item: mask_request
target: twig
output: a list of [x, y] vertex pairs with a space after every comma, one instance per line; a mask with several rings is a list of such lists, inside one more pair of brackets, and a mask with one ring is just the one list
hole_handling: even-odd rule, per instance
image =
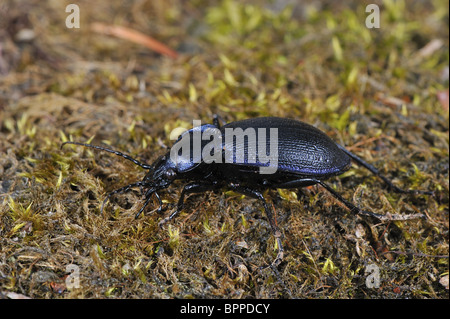
[[123, 39], [145, 46], [150, 49], [154, 51], [174, 59], [178, 57], [178, 53], [168, 47], [160, 42], [138, 31], [128, 28], [122, 26], [108, 25], [101, 23], [91, 23], [91, 29], [95, 32], [99, 33], [114, 36]]

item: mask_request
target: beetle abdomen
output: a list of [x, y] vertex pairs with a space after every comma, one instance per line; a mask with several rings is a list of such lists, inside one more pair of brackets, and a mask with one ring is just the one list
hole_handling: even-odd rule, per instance
[[[295, 120], [273, 117], [265, 117], [232, 122], [220, 128], [225, 138], [224, 142], [225, 158], [234, 164], [247, 166], [262, 167], [276, 165], [277, 170], [307, 176], [325, 176], [338, 174], [346, 170], [350, 165], [350, 158], [328, 136], [318, 129], [308, 124]], [[227, 139], [227, 129], [244, 133], [245, 138], [243, 144], [242, 141]], [[256, 159], [250, 145], [256, 141]], [[236, 155], [240, 153], [245, 155], [242, 162]], [[255, 138], [249, 138], [250, 134], [255, 134]], [[276, 146], [276, 155], [273, 147]]]

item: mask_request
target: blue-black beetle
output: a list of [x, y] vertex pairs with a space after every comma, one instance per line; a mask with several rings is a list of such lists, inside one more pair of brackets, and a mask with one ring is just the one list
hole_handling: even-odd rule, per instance
[[[273, 117], [256, 118], [232, 122], [221, 126], [216, 115], [212, 123], [198, 126], [181, 134], [170, 150], [151, 165], [144, 164], [123, 153], [95, 145], [73, 142], [66, 142], [61, 145], [75, 144], [109, 152], [123, 157], [148, 170], [143, 180], [120, 188], [108, 194], [102, 205], [101, 210], [108, 199], [113, 195], [130, 190], [135, 187], [141, 187], [145, 192], [145, 202], [137, 214], [136, 218], [142, 213], [154, 194], [159, 203], [158, 211], [162, 211], [162, 202], [157, 191], [166, 188], [176, 180], [188, 181], [181, 193], [175, 211], [161, 221], [160, 225], [177, 215], [182, 209], [186, 195], [225, 188], [238, 192], [261, 201], [278, 245], [278, 254], [273, 264], [277, 264], [283, 258], [283, 250], [281, 242], [281, 234], [274, 217], [273, 213], [262, 194], [265, 189], [290, 188], [300, 188], [318, 183], [353, 212], [382, 219], [393, 219], [392, 215], [388, 217], [368, 211], [362, 210], [345, 199], [323, 181], [333, 176], [341, 174], [350, 168], [351, 160], [364, 167], [384, 181], [390, 189], [396, 192], [418, 194], [432, 194], [432, 191], [404, 190], [396, 186], [387, 178], [379, 173], [377, 169], [332, 140], [320, 130], [308, 124], [296, 120]], [[266, 153], [274, 143], [277, 147], [271, 157]], [[201, 139], [197, 141], [197, 154], [195, 148], [195, 140], [197, 134]], [[235, 134], [232, 138], [226, 138], [229, 131]], [[208, 160], [198, 154], [198, 152], [208, 156]], [[262, 173], [261, 168], [266, 168], [268, 172]], [[220, 138], [213, 142], [218, 135]], [[275, 139], [272, 133], [276, 133]]]

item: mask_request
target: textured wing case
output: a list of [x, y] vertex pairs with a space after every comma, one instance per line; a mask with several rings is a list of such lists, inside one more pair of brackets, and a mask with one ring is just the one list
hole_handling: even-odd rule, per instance
[[[301, 175], [316, 176], [334, 175], [340, 173], [348, 168], [350, 164], [350, 158], [323, 132], [308, 124], [294, 120], [271, 117], [238, 121], [227, 124], [221, 128], [224, 139], [224, 157], [227, 162], [245, 166], [262, 166], [277, 165], [277, 170]], [[244, 139], [227, 139], [226, 129], [233, 129], [234, 133], [244, 132]], [[252, 155], [252, 150], [249, 146], [255, 139], [249, 135], [256, 134], [256, 159]], [[270, 160], [263, 156], [264, 149], [260, 146], [265, 146], [266, 157], [270, 153]], [[244, 161], [238, 160], [237, 154], [244, 154]], [[276, 144], [278, 151], [274, 152], [274, 143]]]

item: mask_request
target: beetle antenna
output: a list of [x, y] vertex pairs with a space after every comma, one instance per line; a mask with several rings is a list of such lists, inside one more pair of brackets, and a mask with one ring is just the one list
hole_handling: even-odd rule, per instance
[[65, 142], [61, 145], [61, 149], [64, 145], [69, 144], [78, 145], [91, 148], [108, 152], [122, 157], [145, 169], [149, 169], [153, 168], [153, 166], [139, 162], [139, 161], [126, 154], [113, 150], [99, 146], [94, 145], [90, 144], [76, 142], [68, 141], [69, 142]]

